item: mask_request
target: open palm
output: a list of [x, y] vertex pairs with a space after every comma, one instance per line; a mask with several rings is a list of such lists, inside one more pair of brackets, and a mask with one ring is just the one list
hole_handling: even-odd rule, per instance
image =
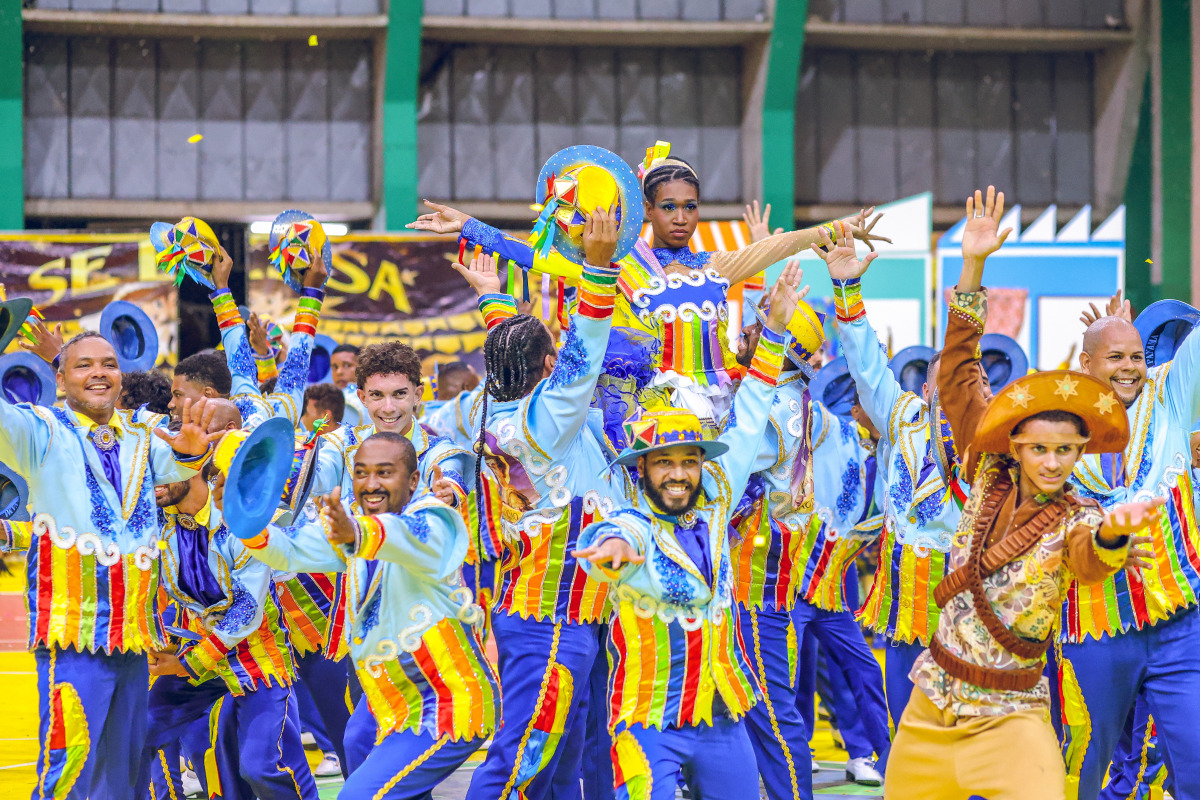
[[962, 238], [962, 251], [965, 259], [983, 259], [1000, 248], [1012, 230], [1010, 227], [999, 233], [999, 226], [1004, 212], [1005, 198], [1003, 192], [997, 193], [994, 186], [988, 186], [986, 200], [979, 189], [966, 202], [966, 213], [967, 219]]
[[871, 252], [863, 259], [858, 259], [854, 248], [854, 239], [843, 224], [839, 221], [832, 223], [835, 237], [831, 239], [826, 227], [820, 228], [821, 245], [813, 244], [811, 248], [826, 264], [831, 277], [836, 280], [845, 281], [860, 278], [866, 271], [872, 261], [877, 257], [877, 253]]

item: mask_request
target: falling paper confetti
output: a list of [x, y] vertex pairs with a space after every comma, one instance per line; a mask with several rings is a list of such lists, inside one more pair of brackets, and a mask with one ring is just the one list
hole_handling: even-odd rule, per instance
[[318, 38], [316, 34], [309, 35], [308, 42], [309, 46], [314, 47], [318, 45]]
[[1145, 263], [1149, 264], [1153, 264], [1153, 263], [1152, 259], [1147, 259], [1146, 258]]
[[198, 134], [194, 134], [187, 139], [188, 143], [194, 144], [200, 142], [203, 138], [202, 134], [196, 133]]

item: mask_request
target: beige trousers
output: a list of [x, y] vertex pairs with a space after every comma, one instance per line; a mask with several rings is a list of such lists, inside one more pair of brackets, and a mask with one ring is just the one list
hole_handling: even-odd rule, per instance
[[1047, 710], [1033, 709], [997, 716], [960, 717], [936, 707], [920, 689], [915, 687], [901, 719], [887, 762], [884, 800], [966, 800], [974, 795], [991, 800], [1064, 800], [1065, 768]]

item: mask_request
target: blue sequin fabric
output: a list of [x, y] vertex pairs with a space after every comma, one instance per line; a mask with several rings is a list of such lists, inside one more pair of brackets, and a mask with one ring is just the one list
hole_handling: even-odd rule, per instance
[[460, 236], [465, 240], [480, 245], [484, 252], [494, 252], [498, 249], [502, 236], [496, 229], [480, 222], [474, 218], [470, 218], [463, 224]]
[[688, 572], [681, 566], [669, 558], [660, 550], [654, 550], [654, 557], [655, 566], [662, 582], [663, 589], [662, 594], [664, 601], [670, 604], [686, 607], [691, 605], [693, 601], [693, 596], [688, 580]]
[[233, 372], [239, 375], [253, 379], [257, 382], [257, 368], [249, 342], [245, 338], [241, 338], [238, 342], [233, 353], [229, 357], [229, 363]]
[[684, 266], [693, 269], [703, 269], [708, 263], [711, 253], [704, 251], [696, 253], [687, 248], [653, 248], [653, 252], [660, 265], [664, 267], [674, 262], [678, 262]]
[[221, 621], [214, 627], [218, 631], [231, 634], [239, 631], [254, 618], [258, 611], [258, 605], [255, 599], [240, 581], [234, 580], [232, 587], [232, 602]]
[[844, 518], [849, 516], [855, 507], [855, 500], [861, 489], [861, 478], [860, 471], [855, 463], [850, 463], [842, 475], [842, 490], [837, 500], [837, 508], [839, 515]]
[[153, 488], [151, 470], [147, 469], [145, 473], [137, 502], [129, 522], [129, 527], [139, 534], [150, 529], [156, 525], [157, 519], [157, 506], [152, 502]]
[[110, 537], [114, 535], [113, 523], [115, 516], [105, 499], [90, 465], [84, 462], [86, 482], [92, 504], [91, 521], [99, 534]]
[[549, 388], [556, 388], [570, 383], [578, 379], [587, 370], [587, 354], [581, 339], [576, 335], [573, 323], [567, 330], [564, 343], [560, 349], [555, 367], [548, 379]]
[[310, 361], [311, 347], [310, 341], [306, 337], [290, 350], [278, 377], [275, 390], [280, 393], [291, 394], [302, 391], [308, 381], [308, 366]]
[[413, 536], [420, 542], [425, 543], [428, 541], [429, 529], [423, 514], [416, 514], [412, 515], [402, 515], [401, 520], [408, 528]]

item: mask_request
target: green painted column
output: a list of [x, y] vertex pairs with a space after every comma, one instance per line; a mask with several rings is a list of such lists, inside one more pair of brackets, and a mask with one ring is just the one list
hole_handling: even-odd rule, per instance
[[1161, 0], [1161, 26], [1160, 33], [1161, 75], [1158, 106], [1161, 110], [1161, 138], [1160, 142], [1162, 186], [1162, 270], [1161, 297], [1190, 300], [1192, 179], [1192, 34], [1190, 0]]
[[385, 228], [398, 228], [413, 218], [418, 202], [417, 108], [423, 5], [422, 0], [390, 0], [386, 41], [382, 117], [383, 167], [380, 224]]
[[807, 15], [808, 0], [777, 0], [767, 57], [767, 68], [764, 92], [762, 122], [763, 200], [774, 208], [773, 224], [789, 226], [795, 205], [795, 106], [804, 37], [804, 26]]
[[0, 194], [0, 229], [19, 230], [24, 228], [23, 113], [23, 25], [21, 16], [22, 0], [0, 0], [0, 185], [8, 190]]
[[1137, 133], [1132, 150], [1123, 198], [1126, 210], [1125, 267], [1126, 296], [1138, 312], [1157, 298], [1156, 289], [1151, 283], [1151, 268], [1147, 260], [1151, 258], [1153, 221], [1152, 186], [1153, 158], [1152, 81], [1147, 74], [1140, 102]]

